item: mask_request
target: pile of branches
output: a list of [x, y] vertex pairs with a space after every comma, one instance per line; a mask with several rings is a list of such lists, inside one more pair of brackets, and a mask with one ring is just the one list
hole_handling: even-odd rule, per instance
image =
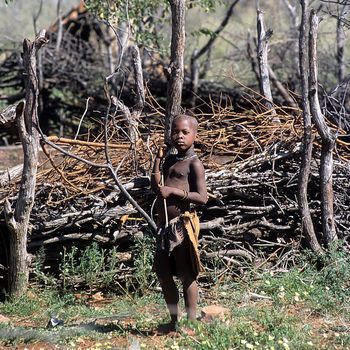
[[[223, 265], [222, 273], [250, 264], [280, 268], [285, 268], [293, 263], [297, 252], [304, 243], [297, 201], [298, 175], [300, 166], [302, 127], [300, 117], [279, 111], [278, 122], [268, 114], [242, 114], [218, 107], [209, 114], [197, 115], [199, 122], [198, 138], [195, 148], [206, 169], [206, 176], [209, 198], [207, 205], [196, 208], [201, 217], [201, 256], [208, 273], [216, 266], [218, 259]], [[146, 222], [120, 191], [105, 169], [87, 165], [75, 158], [62, 154], [43, 143], [43, 160], [38, 172], [35, 204], [31, 214], [28, 250], [34, 254], [40, 247], [44, 246], [47, 260], [53, 264], [58, 263], [63, 249], [72, 245], [83, 246], [95, 241], [104, 246], [115, 246], [121, 255], [126, 256], [131, 267], [134, 259], [132, 253], [135, 239], [151, 233]], [[148, 213], [152, 213], [152, 204], [156, 195], [150, 190], [150, 174], [157, 147], [162, 143], [163, 131], [161, 123], [163, 110], [155, 108], [155, 113], [140, 120], [141, 137], [133, 148], [125, 136], [125, 130], [119, 126], [123, 121], [121, 117], [116, 117], [108, 124], [108, 148], [110, 158], [119, 178], [129, 193]], [[344, 142], [338, 142], [335, 154], [334, 181], [335, 214], [339, 237], [349, 241], [349, 170], [348, 165], [349, 145]], [[86, 135], [73, 139], [48, 138], [73, 155], [101, 164], [106, 163], [104, 138]], [[309, 202], [318, 238], [322, 242], [320, 216], [319, 173], [319, 162], [320, 146], [316, 137], [309, 189]], [[14, 205], [16, 198], [19, 176], [7, 183], [6, 196]], [[7, 171], [0, 179], [11, 176]]]

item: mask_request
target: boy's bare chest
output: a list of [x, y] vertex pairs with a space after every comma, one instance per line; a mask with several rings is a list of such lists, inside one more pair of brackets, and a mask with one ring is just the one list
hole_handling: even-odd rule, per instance
[[183, 161], [184, 162], [180, 162], [176, 163], [169, 167], [167, 177], [170, 181], [186, 181], [188, 180], [189, 168], [189, 162]]

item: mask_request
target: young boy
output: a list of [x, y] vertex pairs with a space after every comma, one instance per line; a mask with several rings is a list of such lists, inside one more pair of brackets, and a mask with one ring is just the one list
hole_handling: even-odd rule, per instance
[[[203, 204], [207, 203], [207, 194], [204, 168], [194, 151], [194, 143], [197, 133], [198, 123], [194, 117], [185, 115], [178, 115], [173, 119], [171, 134], [172, 144], [178, 153], [164, 158], [164, 147], [160, 148], [155, 160], [151, 179], [153, 188], [159, 192], [156, 203], [157, 222], [159, 230], [157, 237], [157, 249], [155, 254], [154, 269], [160, 282], [165, 300], [170, 313], [171, 321], [165, 332], [175, 331], [179, 315], [179, 294], [173, 277], [178, 276], [182, 283], [186, 309], [188, 320], [196, 320], [197, 295], [198, 295], [196, 278], [201, 268], [197, 247], [198, 247], [199, 221], [195, 213], [190, 213], [190, 203]], [[161, 167], [163, 157], [164, 161]]]

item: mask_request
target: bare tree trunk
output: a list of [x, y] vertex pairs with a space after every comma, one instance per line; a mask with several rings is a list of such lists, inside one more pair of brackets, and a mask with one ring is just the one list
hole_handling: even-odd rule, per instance
[[[344, 18], [346, 8], [346, 4], [341, 6], [342, 7], [338, 16], [337, 21], [336, 38], [337, 46], [337, 50], [338, 76], [338, 84], [342, 83], [345, 77], [345, 72], [344, 51], [344, 44], [345, 38], [344, 29], [342, 23], [342, 22]], [[338, 6], [339, 8], [339, 3]]]
[[314, 228], [311, 216], [308, 199], [308, 186], [311, 164], [313, 143], [310, 107], [308, 96], [308, 79], [309, 73], [308, 64], [308, 14], [309, 0], [301, 0], [302, 12], [302, 17], [300, 29], [299, 45], [300, 75], [301, 80], [302, 112], [304, 132], [303, 135], [303, 146], [301, 163], [298, 184], [298, 202], [302, 223], [303, 232], [310, 248], [317, 253], [322, 251], [322, 248], [317, 239]]
[[200, 79], [204, 79], [211, 66], [211, 59], [213, 46], [210, 46], [208, 49], [206, 58], [203, 65], [203, 67], [200, 71], [200, 66], [198, 60], [193, 58], [196, 54], [197, 56], [198, 50], [194, 50], [193, 54], [191, 58], [191, 87], [192, 93], [191, 100], [190, 102], [192, 107], [194, 107], [196, 103], [196, 99], [198, 91], [199, 81]]
[[131, 141], [133, 145], [133, 163], [134, 169], [137, 173], [137, 159], [136, 144], [139, 139], [139, 129], [138, 129], [140, 117], [144, 107], [145, 99], [145, 92], [144, 88], [142, 67], [140, 53], [139, 49], [137, 45], [132, 47], [132, 56], [134, 72], [135, 77], [136, 93], [136, 103], [131, 114], [131, 119], [129, 124]]
[[264, 103], [265, 107], [270, 110], [272, 115], [276, 115], [276, 111], [273, 107], [273, 103], [271, 90], [270, 83], [268, 67], [268, 41], [272, 34], [272, 30], [265, 31], [263, 14], [261, 10], [257, 8], [257, 23], [258, 45], [258, 49], [257, 56], [259, 68], [259, 81], [260, 91], [261, 95], [265, 97]]
[[170, 64], [168, 70], [169, 77], [168, 77], [167, 100], [166, 106], [165, 129], [164, 139], [167, 144], [171, 144], [171, 126], [174, 116], [180, 113], [181, 109], [182, 91], [184, 75], [184, 59], [185, 37], [185, 0], [169, 0], [171, 6], [172, 20], [171, 56]]
[[33, 20], [34, 32], [36, 36], [38, 34], [37, 27], [37, 23], [39, 18], [42, 13], [43, 4], [43, 0], [40, 0], [40, 5], [39, 3], [38, 11], [34, 14], [33, 15]]
[[38, 155], [39, 135], [37, 130], [38, 118], [37, 110], [38, 106], [38, 80], [36, 74], [36, 55], [41, 46], [47, 42], [45, 35], [45, 31], [41, 31], [33, 43], [26, 38], [23, 43], [23, 55], [24, 69], [26, 77], [26, 103], [20, 103], [17, 108], [16, 112], [16, 116], [19, 134], [22, 142], [24, 157], [23, 172], [17, 202], [13, 212], [9, 200], [5, 201], [5, 212], [6, 222], [10, 232], [10, 250], [9, 273], [9, 295], [12, 297], [22, 296], [25, 292], [27, 287], [29, 271], [29, 261], [27, 251], [27, 234], [30, 215], [34, 200], [38, 159]]
[[109, 27], [106, 36], [104, 35], [104, 40], [107, 50], [108, 58], [107, 56], [110, 75], [117, 71], [121, 64], [124, 52], [126, 47], [128, 47], [129, 33], [130, 27], [124, 22], [122, 22], [117, 29], [113, 28], [118, 24], [109, 23]]
[[142, 67], [140, 53], [139, 49], [137, 45], [132, 47], [132, 56], [134, 73], [135, 77], [136, 93], [136, 103], [133, 109], [133, 119], [136, 120], [135, 141], [139, 140], [138, 139], [138, 121], [142, 111], [144, 107], [145, 99], [145, 92], [144, 87]]
[[122, 102], [114, 96], [111, 97], [112, 101], [116, 106], [123, 114], [128, 126], [128, 133], [130, 141], [132, 146], [134, 166], [134, 170], [137, 170], [137, 165], [136, 144], [139, 139], [139, 132], [138, 128], [140, 116], [144, 107], [145, 99], [145, 93], [143, 80], [143, 76], [140, 53], [137, 45], [134, 45], [131, 49], [134, 73], [135, 77], [136, 97], [136, 102], [131, 113], [129, 108]]
[[[289, 92], [278, 79], [276, 75], [272, 69], [269, 64], [267, 65], [269, 77], [271, 81], [287, 104], [288, 105], [294, 108], [298, 108], [297, 104], [294, 100]], [[247, 54], [249, 59], [251, 63], [252, 70], [254, 73], [256, 77], [258, 82], [260, 83], [260, 76], [258, 68], [256, 62], [256, 55], [254, 55], [252, 47], [252, 41], [250, 37], [250, 33], [248, 33], [247, 44]]]
[[126, 120], [128, 127], [128, 133], [130, 141], [134, 149], [136, 147], [136, 143], [139, 138], [139, 132], [138, 128], [139, 118], [144, 107], [145, 97], [142, 68], [140, 54], [138, 46], [134, 45], [131, 49], [134, 73], [135, 77], [136, 97], [136, 102], [131, 113], [130, 110], [126, 105], [118, 99], [112, 95], [112, 102], [120, 109], [124, 116]]
[[199, 75], [199, 79], [204, 79], [208, 72], [212, 64], [212, 56], [213, 46], [210, 46], [208, 49], [207, 53], [206, 58], [203, 65], [203, 70], [202, 68]]
[[319, 20], [314, 10], [311, 10], [310, 17], [309, 55], [310, 78], [309, 81], [309, 97], [312, 116], [319, 134], [320, 134], [322, 141], [322, 145], [320, 171], [320, 179], [322, 222], [323, 231], [325, 243], [328, 244], [337, 239], [337, 236], [335, 228], [333, 204], [333, 184], [332, 180], [333, 172], [333, 151], [335, 144], [335, 137], [326, 123], [325, 118], [321, 111], [318, 98], [317, 67], [317, 32]]

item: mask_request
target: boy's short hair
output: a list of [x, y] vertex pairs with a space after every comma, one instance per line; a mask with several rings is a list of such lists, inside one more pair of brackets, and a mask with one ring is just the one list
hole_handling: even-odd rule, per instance
[[194, 129], [196, 133], [198, 130], [198, 122], [196, 118], [194, 116], [190, 115], [182, 114], [180, 114], [175, 116], [172, 123], [179, 119], [185, 119], [189, 121]]

